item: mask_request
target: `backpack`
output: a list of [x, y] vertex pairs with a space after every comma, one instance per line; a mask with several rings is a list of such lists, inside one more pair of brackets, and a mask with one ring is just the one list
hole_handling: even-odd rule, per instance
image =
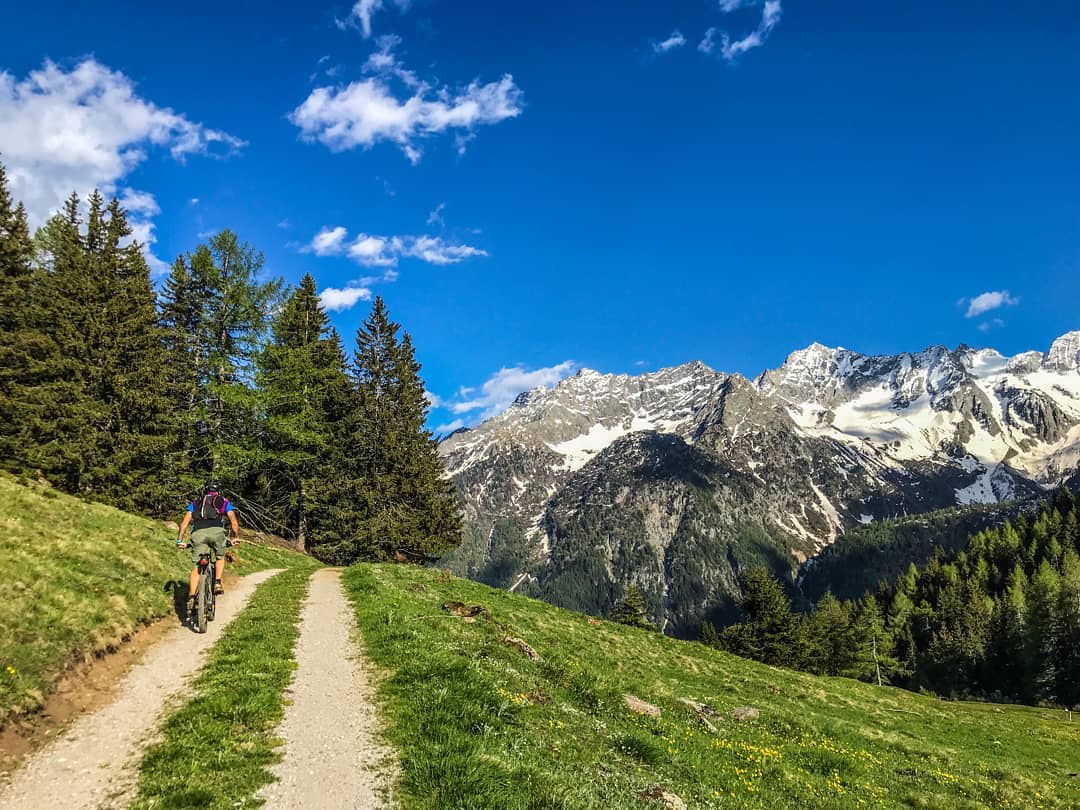
[[222, 525], [222, 519], [225, 513], [227, 502], [224, 496], [217, 492], [211, 490], [194, 502], [195, 528], [205, 528]]

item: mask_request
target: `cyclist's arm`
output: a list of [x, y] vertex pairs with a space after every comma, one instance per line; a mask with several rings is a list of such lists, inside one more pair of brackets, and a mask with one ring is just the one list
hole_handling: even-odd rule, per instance
[[240, 530], [235, 510], [231, 510], [226, 513], [231, 525], [232, 535], [233, 541], [238, 542], [240, 538]]
[[190, 525], [192, 518], [192, 512], [185, 512], [180, 526], [178, 531], [177, 540], [177, 544], [181, 543], [188, 527]]

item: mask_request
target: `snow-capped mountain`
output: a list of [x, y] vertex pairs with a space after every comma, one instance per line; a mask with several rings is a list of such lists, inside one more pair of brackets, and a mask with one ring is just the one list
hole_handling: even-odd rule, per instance
[[856, 523], [965, 503], [985, 503], [1033, 495], [1075, 474], [1080, 463], [1080, 331], [1058, 338], [1047, 352], [1028, 352], [1009, 359], [990, 349], [932, 347], [916, 354], [870, 356], [816, 344], [792, 354], [782, 366], [751, 381], [694, 363], [639, 376], [607, 375], [585, 370], [553, 387], [525, 392], [502, 414], [445, 440], [440, 450], [464, 497], [468, 530], [466, 545], [447, 562], [464, 574], [501, 583], [523, 578], [532, 591], [570, 607], [604, 613], [630, 582], [638, 584], [674, 632], [689, 632], [702, 617], [722, 610], [736, 588], [737, 568], [757, 559], [779, 570], [798, 563]]

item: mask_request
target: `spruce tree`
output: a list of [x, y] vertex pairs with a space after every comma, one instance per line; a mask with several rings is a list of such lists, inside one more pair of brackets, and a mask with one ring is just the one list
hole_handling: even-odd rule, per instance
[[1029, 698], [1034, 700], [1051, 699], [1057, 682], [1056, 661], [1054, 646], [1057, 636], [1058, 599], [1060, 588], [1060, 576], [1045, 559], [1031, 579], [1026, 597], [1028, 608], [1028, 618], [1025, 637], [1025, 650], [1026, 662], [1029, 669]]
[[721, 634], [721, 644], [730, 651], [766, 663], [777, 666], [796, 667], [800, 665], [798, 630], [791, 609], [791, 603], [778, 581], [773, 578], [764, 567], [756, 567], [747, 573], [742, 581], [743, 593], [737, 605], [745, 618], [740, 630], [729, 633], [730, 627]]
[[851, 617], [847, 605], [836, 598], [830, 590], [819, 601], [812, 612], [804, 618], [801, 628], [803, 655], [808, 670], [817, 674], [838, 675], [850, 668], [853, 657], [851, 634]]
[[639, 589], [634, 585], [629, 585], [623, 597], [615, 606], [611, 615], [612, 621], [621, 624], [655, 631], [655, 625], [648, 619], [644, 599]]
[[358, 329], [353, 368], [356, 395], [355, 410], [349, 417], [349, 455], [356, 489], [350, 494], [357, 522], [352, 531], [350, 559], [401, 560], [419, 562], [431, 561], [461, 542], [461, 519], [456, 492], [439, 458], [437, 441], [424, 426], [429, 407], [409, 335], [399, 337], [400, 325], [391, 320], [383, 299], [376, 297], [370, 314]]
[[27, 400], [38, 379], [35, 366], [48, 356], [51, 344], [37, 322], [35, 306], [40, 300], [41, 277], [32, 265], [33, 248], [22, 203], [15, 204], [9, 192], [4, 167], [0, 164], [0, 466], [12, 472], [23, 472], [29, 470], [28, 445], [33, 439], [34, 413]]
[[704, 620], [701, 625], [699, 635], [699, 641], [706, 646], [715, 648], [719, 646], [719, 635], [715, 626], [709, 620]]
[[168, 389], [181, 408], [175, 457], [183, 460], [184, 482], [189, 487], [197, 486], [207, 475], [214, 474], [237, 490], [252, 484], [261, 465], [260, 411], [255, 384], [257, 365], [273, 312], [280, 300], [281, 280], [262, 280], [264, 255], [226, 229], [175, 262], [165, 285], [161, 314], [170, 361]]
[[1069, 549], [1064, 555], [1057, 602], [1055, 634], [1053, 647], [1054, 657], [1055, 698], [1058, 702], [1068, 707], [1080, 707], [1080, 557], [1075, 550]]
[[291, 294], [272, 326], [272, 339], [263, 352], [258, 376], [263, 410], [265, 414], [263, 475], [269, 503], [282, 505], [273, 511], [282, 514], [284, 525], [304, 549], [310, 534], [311, 497], [331, 460], [328, 398], [333, 387], [344, 382], [344, 373], [336, 341], [330, 341], [328, 318], [320, 306], [314, 279], [306, 274], [299, 287]]

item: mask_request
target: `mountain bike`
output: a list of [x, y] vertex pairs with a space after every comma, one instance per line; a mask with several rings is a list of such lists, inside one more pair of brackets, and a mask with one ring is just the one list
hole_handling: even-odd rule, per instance
[[[216, 607], [216, 596], [214, 592], [215, 568], [217, 556], [213, 548], [209, 552], [201, 554], [197, 566], [199, 573], [199, 580], [195, 596], [194, 608], [194, 615], [192, 621], [193, 628], [200, 634], [207, 632], [207, 623], [214, 620]], [[227, 547], [235, 546], [238, 541], [232, 540], [226, 542]], [[185, 548], [188, 544], [183, 544], [180, 548]]]

